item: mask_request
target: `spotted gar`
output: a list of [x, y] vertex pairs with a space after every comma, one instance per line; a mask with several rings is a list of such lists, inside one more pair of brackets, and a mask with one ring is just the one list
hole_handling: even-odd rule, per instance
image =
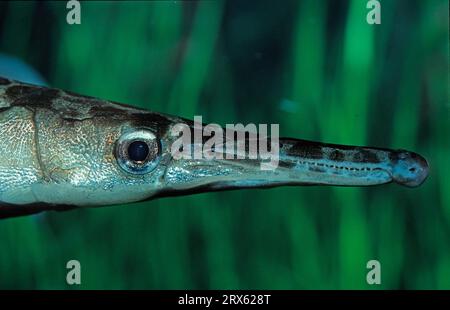
[[68, 91], [37, 86], [0, 78], [0, 218], [12, 217], [40, 212], [46, 210], [66, 210], [72, 208], [102, 206], [134, 202], [162, 197], [230, 189], [271, 187], [285, 185], [316, 185], [365, 186], [394, 182], [410, 187], [419, 186], [428, 176], [428, 164], [422, 156], [410, 151], [329, 144], [282, 137], [279, 141], [279, 166], [273, 170], [260, 170], [261, 159], [174, 159], [171, 153], [171, 146], [177, 137], [171, 134], [171, 127], [181, 123], [193, 128], [192, 121], [182, 118], [144, 110], [113, 102], [75, 94]]

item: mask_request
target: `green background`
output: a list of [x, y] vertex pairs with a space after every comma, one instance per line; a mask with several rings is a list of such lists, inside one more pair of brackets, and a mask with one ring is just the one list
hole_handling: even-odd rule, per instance
[[[41, 72], [51, 86], [189, 118], [201, 114], [205, 123], [280, 123], [280, 135], [336, 143], [410, 149], [426, 156], [431, 166], [429, 179], [420, 188], [410, 189], [393, 184], [369, 188], [299, 187], [209, 193], [106, 208], [87, 209], [0, 221], [0, 288], [78, 289], [182, 289], [186, 288], [319, 289], [441, 289], [450, 289], [450, 108], [448, 98], [448, 1], [382, 1], [381, 25], [367, 25], [366, 1], [313, 1], [158, 2], [154, 1], [82, 2], [81, 25], [67, 25], [65, 1], [0, 3], [0, 52], [21, 58]], [[82, 267], [82, 286], [66, 285], [66, 261], [78, 259]], [[366, 283], [366, 262], [372, 259], [381, 261], [382, 285], [372, 287]]]

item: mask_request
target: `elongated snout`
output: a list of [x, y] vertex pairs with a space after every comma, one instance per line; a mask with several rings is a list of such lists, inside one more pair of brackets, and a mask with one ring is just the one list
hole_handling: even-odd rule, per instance
[[[426, 178], [428, 174], [428, 164], [423, 157], [413, 152], [376, 148], [330, 144], [290, 138], [280, 138], [279, 141], [270, 140], [271, 150], [276, 149], [276, 153], [272, 151], [269, 158], [258, 153], [257, 158], [241, 158], [224, 156], [234, 151], [224, 148], [215, 148], [215, 155], [223, 155], [215, 158], [197, 158], [173, 160], [167, 167], [164, 192], [171, 195], [184, 194], [188, 192], [200, 192], [241, 188], [249, 188], [272, 187], [286, 185], [326, 185], [349, 186], [368, 186], [389, 183], [393, 181], [404, 186], [412, 187], [420, 185]], [[244, 155], [248, 155], [249, 147], [245, 147]], [[246, 143], [252, 142], [246, 139]]]

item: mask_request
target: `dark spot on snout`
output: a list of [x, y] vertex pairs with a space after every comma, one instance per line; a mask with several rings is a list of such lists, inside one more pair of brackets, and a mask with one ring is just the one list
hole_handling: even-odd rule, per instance
[[344, 160], [345, 158], [345, 154], [342, 152], [338, 150], [334, 150], [329, 154], [329, 158], [330, 160], [340, 162]]
[[322, 146], [316, 143], [310, 141], [302, 140], [290, 140], [286, 139], [286, 140], [280, 143], [280, 148], [282, 148], [284, 143], [292, 146], [285, 152], [289, 156], [296, 156], [313, 159], [318, 159], [323, 158], [324, 155]]
[[292, 162], [284, 161], [279, 161], [278, 166], [284, 168], [290, 169], [294, 167], [295, 167], [296, 163]]
[[360, 150], [354, 154], [353, 159], [354, 162], [358, 162], [375, 163], [379, 163], [380, 161], [376, 153], [372, 151], [364, 150]]
[[393, 162], [399, 159], [398, 158], [397, 152], [389, 152], [388, 154], [389, 160]]
[[389, 158], [392, 162], [396, 162], [400, 160], [404, 160], [408, 158], [410, 158], [414, 159], [418, 157], [415, 153], [403, 150], [399, 150], [395, 151], [389, 152]]

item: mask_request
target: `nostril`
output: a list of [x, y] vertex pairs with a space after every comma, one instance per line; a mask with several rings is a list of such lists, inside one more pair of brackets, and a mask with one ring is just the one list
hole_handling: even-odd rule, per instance
[[409, 168], [410, 173], [411, 172], [415, 172], [416, 170], [416, 168], [412, 167], [414, 168]]

